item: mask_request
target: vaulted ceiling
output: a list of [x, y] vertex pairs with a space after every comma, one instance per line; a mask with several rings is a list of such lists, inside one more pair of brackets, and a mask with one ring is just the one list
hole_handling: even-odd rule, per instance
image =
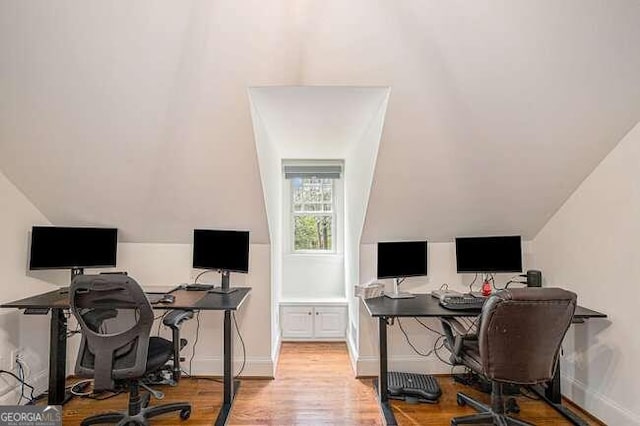
[[253, 242], [267, 242], [269, 237], [247, 92], [248, 87], [289, 85], [388, 86], [391, 90], [363, 235], [363, 242], [418, 237], [444, 241], [461, 234], [518, 233], [531, 238], [640, 117], [640, 4], [637, 0], [538, 2], [525, 1], [325, 0], [258, 0], [95, 2], [76, 0], [37, 2], [10, 0], [0, 2], [0, 169], [53, 223], [119, 226], [123, 240], [138, 242], [189, 242], [192, 227], [250, 228]]

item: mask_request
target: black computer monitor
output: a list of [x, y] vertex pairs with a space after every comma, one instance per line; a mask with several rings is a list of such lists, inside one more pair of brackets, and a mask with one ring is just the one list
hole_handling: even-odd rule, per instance
[[393, 278], [393, 292], [383, 294], [387, 297], [392, 298], [411, 298], [416, 296], [408, 292], [401, 292], [397, 289], [401, 281], [400, 278], [427, 275], [427, 241], [407, 241], [403, 242], [379, 242], [377, 248], [378, 248], [377, 259], [377, 278]]
[[220, 270], [222, 274], [222, 290], [229, 290], [229, 272], [249, 273], [249, 231], [217, 230], [195, 229], [193, 241], [193, 268]]
[[83, 272], [83, 268], [104, 268], [116, 266], [117, 243], [117, 228], [38, 226], [32, 227], [29, 266], [30, 270], [54, 269], [72, 269], [72, 276]]
[[378, 242], [377, 267], [377, 278], [398, 278], [427, 275], [427, 241], [406, 241], [402, 242]]
[[522, 272], [522, 261], [521, 236], [490, 236], [488, 237], [460, 237], [455, 239], [456, 247], [456, 264], [458, 273], [497, 273]]

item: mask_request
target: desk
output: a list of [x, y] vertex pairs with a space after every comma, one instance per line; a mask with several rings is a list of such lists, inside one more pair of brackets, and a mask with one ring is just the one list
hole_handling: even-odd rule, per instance
[[[472, 317], [479, 315], [480, 310], [464, 310], [457, 311], [446, 309], [439, 305], [439, 300], [429, 294], [416, 294], [414, 298], [404, 299], [394, 299], [382, 296], [377, 298], [365, 299], [363, 301], [370, 315], [379, 320], [379, 360], [378, 391], [379, 402], [387, 425], [397, 425], [394, 415], [388, 400], [387, 377], [387, 328], [389, 319], [400, 317]], [[544, 393], [537, 389], [541, 397], [574, 424], [581, 425], [587, 424], [561, 405], [560, 370], [559, 365], [553, 378]], [[577, 306], [574, 315], [574, 322], [582, 322], [589, 318], [606, 318], [605, 314]]]
[[[239, 381], [234, 381], [232, 368], [233, 356], [232, 323], [231, 313], [239, 308], [246, 299], [251, 288], [245, 287], [238, 287], [234, 292], [227, 294], [218, 294], [196, 291], [177, 290], [172, 293], [175, 297], [175, 302], [171, 304], [155, 304], [151, 305], [153, 309], [187, 309], [224, 311], [223, 344], [223, 372], [223, 403], [214, 425], [221, 426], [225, 424], [229, 415], [236, 391], [239, 386]], [[48, 405], [62, 405], [65, 395], [66, 365], [66, 346], [67, 320], [63, 310], [69, 309], [69, 296], [67, 291], [57, 289], [49, 292], [1, 305], [0, 308], [16, 308], [20, 309], [35, 308], [50, 308], [50, 340]]]

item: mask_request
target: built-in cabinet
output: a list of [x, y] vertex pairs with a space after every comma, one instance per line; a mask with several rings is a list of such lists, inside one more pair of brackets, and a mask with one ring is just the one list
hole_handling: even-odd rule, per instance
[[346, 303], [339, 302], [329, 303], [314, 303], [304, 304], [291, 302], [291, 303], [280, 303], [280, 321], [283, 340], [345, 340], [347, 323], [347, 308]]

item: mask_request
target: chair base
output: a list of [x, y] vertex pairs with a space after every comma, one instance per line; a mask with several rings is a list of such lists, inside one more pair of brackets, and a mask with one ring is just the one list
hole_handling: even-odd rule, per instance
[[527, 422], [510, 417], [502, 413], [498, 413], [491, 407], [477, 401], [463, 393], [459, 392], [457, 395], [457, 402], [459, 406], [469, 405], [481, 413], [478, 414], [456, 417], [451, 420], [451, 425], [472, 424], [492, 424], [502, 426], [512, 425], [519, 426], [533, 426], [532, 424]]
[[115, 424], [119, 426], [123, 426], [131, 424], [137, 425], [148, 426], [148, 419], [167, 413], [179, 411], [180, 420], [187, 420], [191, 414], [191, 405], [185, 402], [165, 404], [148, 408], [149, 398], [148, 394], [140, 399], [139, 404], [135, 402], [130, 401], [130, 413], [118, 412], [104, 413], [88, 417], [81, 422], [81, 426], [86, 426], [98, 424]]

